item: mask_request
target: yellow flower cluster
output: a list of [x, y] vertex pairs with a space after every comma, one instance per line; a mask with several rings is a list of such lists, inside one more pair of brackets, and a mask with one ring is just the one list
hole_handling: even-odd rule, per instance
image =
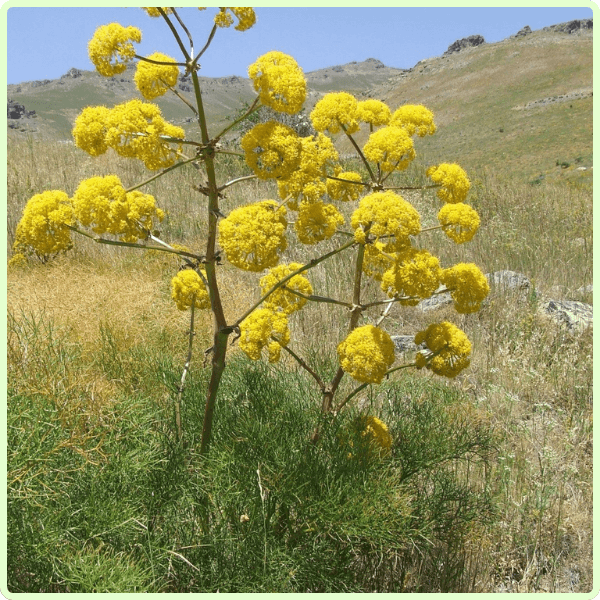
[[375, 192], [362, 198], [358, 207], [352, 215], [351, 224], [355, 232], [355, 240], [360, 243], [365, 243], [366, 239], [365, 229], [368, 229], [370, 235], [374, 236], [376, 240], [381, 237], [394, 237], [397, 249], [406, 246], [410, 243], [409, 236], [418, 234], [421, 230], [420, 215], [412, 205], [397, 194], [392, 191]]
[[388, 333], [372, 325], [364, 325], [353, 330], [338, 346], [337, 351], [342, 369], [352, 377], [358, 381], [366, 383], [380, 383], [395, 359], [394, 352], [394, 344]]
[[432, 353], [433, 357], [428, 358], [421, 352], [416, 355], [416, 363], [418, 368], [426, 367], [438, 375], [453, 378], [470, 364], [471, 344], [464, 332], [449, 322], [443, 322], [439, 324], [432, 324], [424, 331], [418, 333], [415, 337], [415, 344], [419, 345], [424, 342]]
[[295, 225], [295, 230], [299, 239], [303, 244], [312, 245], [329, 238], [334, 234], [338, 226], [344, 224], [344, 218], [335, 206], [321, 202], [310, 202], [302, 201], [298, 210], [298, 216]]
[[420, 299], [429, 298], [439, 286], [442, 272], [437, 258], [425, 250], [419, 250], [411, 247], [397, 253], [395, 264], [382, 275], [381, 288], [391, 298], [397, 295], [410, 297], [413, 299], [403, 301], [402, 304], [416, 305]]
[[151, 170], [166, 168], [175, 162], [178, 152], [170, 146], [167, 138], [183, 139], [186, 135], [184, 130], [165, 121], [158, 106], [135, 99], [110, 109], [103, 107], [87, 107], [77, 118], [72, 132], [76, 146], [96, 157], [112, 147], [120, 156], [137, 158], [143, 161], [146, 167]]
[[[145, 99], [150, 100], [163, 95], [167, 92], [169, 88], [176, 85], [179, 74], [179, 70], [178, 66], [162, 65], [141, 60], [138, 64], [134, 79], [137, 88]], [[154, 61], [163, 62], [176, 63], [174, 59], [162, 53], [157, 52], [147, 57], [147, 58]]]
[[245, 153], [245, 160], [259, 178], [264, 179], [289, 177], [299, 166], [302, 146], [300, 139], [292, 128], [274, 121], [255, 125], [241, 140], [241, 145]]
[[488, 282], [485, 276], [475, 264], [471, 263], [460, 263], [452, 267], [444, 270], [441, 276], [441, 282], [451, 291], [451, 295], [454, 301], [457, 312], [464, 314], [475, 312], [479, 310], [483, 301], [488, 295], [490, 290]]
[[386, 424], [378, 418], [373, 416], [361, 416], [356, 419], [355, 425], [369, 445], [371, 451], [375, 451], [383, 455], [387, 455], [391, 452], [392, 438]]
[[416, 134], [420, 137], [423, 137], [428, 134], [432, 135], [436, 132], [436, 127], [433, 121], [434, 117], [433, 113], [422, 105], [404, 105], [397, 109], [393, 114], [390, 121], [390, 125], [401, 127], [407, 132], [410, 137]]
[[388, 106], [384, 103], [375, 99], [369, 99], [364, 101], [358, 102], [356, 117], [358, 121], [370, 124], [372, 126], [379, 126], [386, 125], [389, 123], [391, 116], [391, 112]]
[[459, 203], [465, 200], [470, 188], [470, 182], [464, 170], [457, 164], [444, 164], [428, 168], [426, 173], [435, 183], [442, 186], [437, 192], [437, 196], [443, 201], [449, 203]]
[[306, 82], [302, 71], [293, 58], [281, 52], [271, 51], [261, 56], [248, 69], [249, 76], [253, 83], [254, 88], [259, 94], [262, 104], [271, 108], [276, 111], [295, 115], [301, 108], [306, 98]]
[[260, 272], [267, 268], [277, 265], [281, 254], [287, 247], [285, 232], [287, 225], [285, 207], [278, 207], [277, 201], [265, 200], [249, 205], [243, 206], [233, 210], [228, 216], [219, 222], [219, 242], [230, 263], [245, 271]]
[[386, 126], [372, 133], [369, 138], [363, 149], [364, 154], [367, 159], [379, 164], [382, 172], [389, 172], [406, 169], [415, 157], [415, 152], [412, 139], [404, 128], [393, 126]]
[[338, 133], [342, 127], [346, 133], [351, 134], [357, 132], [359, 128], [357, 117], [358, 102], [351, 94], [344, 92], [337, 93], [329, 93], [317, 102], [310, 115], [314, 129], [319, 132], [328, 132], [332, 134]]
[[248, 357], [254, 360], [260, 360], [263, 349], [268, 349], [269, 362], [276, 362], [280, 359], [281, 348], [287, 345], [290, 340], [290, 332], [288, 326], [287, 316], [282, 312], [276, 312], [268, 308], [259, 308], [252, 312], [240, 325], [240, 337], [239, 341], [240, 349], [246, 353]]
[[110, 77], [122, 73], [126, 68], [129, 61], [135, 57], [135, 51], [132, 42], [140, 43], [142, 36], [141, 31], [134, 26], [124, 27], [116, 22], [99, 27], [88, 45], [88, 52], [91, 61], [102, 76]]
[[76, 119], [72, 133], [76, 146], [82, 149], [92, 156], [98, 156], [105, 153], [109, 148], [106, 142], [106, 133], [108, 129], [111, 112], [110, 109], [104, 106], [91, 106], [85, 108]]
[[293, 210], [298, 210], [298, 200], [305, 200], [311, 202], [315, 202], [327, 192], [327, 185], [324, 180], [327, 166], [333, 166], [338, 159], [338, 154], [330, 138], [320, 133], [316, 136], [311, 136], [300, 138], [301, 144], [300, 166], [287, 178], [278, 180], [278, 194], [281, 199], [293, 198], [288, 205]]
[[[301, 309], [307, 302], [306, 298], [299, 296], [288, 290], [292, 290], [305, 296], [311, 296], [314, 290], [306, 277], [302, 275], [295, 275], [268, 297], [264, 302], [264, 307], [276, 311], [280, 311], [287, 315]], [[276, 266], [269, 270], [268, 274], [264, 276], [260, 279], [260, 284], [263, 295], [284, 278], [301, 268], [303, 265], [299, 263], [291, 263]]]
[[[172, 278], [172, 298], [175, 302], [179, 310], [185, 310], [191, 307], [193, 302], [195, 307], [199, 309], [206, 309], [211, 307], [210, 298], [206, 286], [200, 275], [195, 271], [191, 269], [185, 269], [178, 272], [176, 276]], [[206, 277], [206, 273], [202, 271], [203, 276]]]
[[98, 234], [109, 233], [120, 237], [122, 241], [133, 242], [146, 237], [146, 231], [154, 228], [155, 220], [162, 221], [165, 215], [163, 211], [156, 207], [154, 197], [137, 191], [126, 192], [118, 176], [114, 175], [103, 177], [94, 177], [81, 182], [73, 197], [73, 206], [74, 214], [79, 222], [86, 227], [91, 227], [94, 232]]
[[446, 203], [440, 210], [438, 214], [438, 219], [446, 235], [459, 244], [469, 241], [473, 238], [479, 227], [480, 223], [480, 219], [478, 213], [471, 207], [461, 202], [456, 203]]
[[363, 186], [353, 182], [362, 182], [360, 174], [351, 171], [345, 172], [338, 168], [335, 172], [336, 179], [328, 179], [326, 185], [327, 193], [331, 199], [344, 202], [357, 200], [362, 190]]
[[24, 209], [22, 217], [17, 226], [15, 240], [13, 248], [17, 255], [34, 254], [40, 258], [45, 259], [56, 253], [68, 250], [72, 247], [71, 232], [68, 226], [74, 224], [73, 207], [67, 194], [58, 190], [53, 190], [34, 195], [27, 203]]
[[[142, 8], [150, 17], [154, 17], [154, 18], [162, 16], [157, 7], [143, 7]], [[166, 14], [171, 14], [174, 10], [170, 7], [162, 7], [162, 9], [165, 13]]]
[[256, 16], [254, 10], [248, 7], [220, 7], [218, 12], [214, 19], [216, 25], [223, 28], [227, 28], [234, 23], [233, 18], [227, 11], [230, 10], [238, 20], [238, 24], [234, 28], [239, 31], [244, 31], [252, 27], [256, 21]]

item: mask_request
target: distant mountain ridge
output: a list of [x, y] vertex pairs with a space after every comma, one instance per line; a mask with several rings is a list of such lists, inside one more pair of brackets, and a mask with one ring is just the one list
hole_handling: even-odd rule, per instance
[[[519, 169], [527, 178], [544, 176], [557, 165], [576, 165], [579, 170], [592, 165], [592, 42], [593, 20], [589, 19], [562, 23], [534, 31], [527, 27], [499, 42], [488, 43], [478, 34], [454, 42], [442, 56], [423, 59], [410, 69], [391, 68], [374, 58], [320, 69], [305, 73], [309, 90], [306, 106], [307, 113], [325, 92], [348, 91], [360, 98], [379, 98], [394, 109], [403, 104], [423, 104], [434, 111], [439, 132], [434, 137], [416, 141], [416, 146], [429, 152], [433, 161], [438, 154], [449, 156], [479, 170], [493, 164], [496, 168]], [[32, 135], [70, 141], [73, 121], [85, 106], [102, 104], [110, 106], [139, 96], [133, 81], [136, 65], [132, 65], [118, 77], [104, 78], [95, 72], [71, 69], [58, 79], [27, 82], [8, 86], [9, 136]], [[246, 103], [251, 103], [256, 95], [249, 79], [237, 76], [214, 78], [199, 77], [207, 116], [214, 130], [224, 125]], [[188, 107], [171, 93], [156, 100], [166, 119], [193, 132], [196, 126]], [[185, 97], [192, 98], [191, 78], [180, 76], [176, 90]], [[340, 138], [340, 151], [352, 153], [353, 149]]]

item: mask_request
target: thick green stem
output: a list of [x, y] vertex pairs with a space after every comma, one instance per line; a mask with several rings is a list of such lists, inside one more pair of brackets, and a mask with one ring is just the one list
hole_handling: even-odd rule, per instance
[[[209, 450], [212, 431], [212, 422], [219, 385], [225, 365], [228, 338], [232, 330], [227, 325], [220, 296], [216, 272], [216, 265], [217, 261], [216, 252], [217, 225], [220, 212], [218, 203], [219, 195], [214, 166], [214, 152], [206, 151], [204, 155], [204, 161], [208, 185], [208, 231], [205, 262], [205, 268], [212, 313], [214, 318], [214, 337], [212, 371], [206, 401], [200, 455], [206, 455]], [[198, 110], [198, 120], [202, 136], [202, 141], [209, 151], [213, 148], [210, 143], [197, 72], [193, 71], [192, 75]]]

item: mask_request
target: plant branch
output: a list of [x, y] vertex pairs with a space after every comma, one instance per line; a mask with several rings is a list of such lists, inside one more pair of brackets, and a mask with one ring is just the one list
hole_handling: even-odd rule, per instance
[[319, 376], [306, 362], [287, 346], [282, 346], [284, 350], [286, 350], [300, 365], [302, 367], [314, 378], [317, 383], [323, 391], [325, 389], [325, 385]]
[[171, 166], [164, 169], [155, 175], [144, 181], [140, 183], [125, 190], [126, 193], [133, 191], [161, 177], [167, 173], [184, 165], [197, 160], [197, 156], [192, 158], [187, 158], [186, 160], [178, 162]]
[[238, 327], [243, 320], [247, 317], [266, 300], [269, 296], [295, 276], [314, 267], [325, 260], [353, 246], [356, 242], [352, 240], [340, 247], [320, 257], [311, 260], [300, 268], [280, 280], [270, 289], [250, 308], [230, 327], [234, 328]]
[[191, 60], [191, 58], [184, 45], [175, 27], [162, 7], [157, 7], [161, 15], [169, 27], [177, 42], [179, 46], [182, 53], [186, 60], [185, 67], [189, 68]]
[[373, 182], [378, 182], [369, 164], [362, 151], [354, 139], [347, 131], [346, 126], [340, 123], [341, 127], [348, 138], [364, 163], [371, 177]]
[[219, 193], [228, 187], [229, 187], [233, 185], [242, 181], [254, 179], [258, 178], [257, 177], [256, 175], [250, 175], [248, 176], [240, 177], [236, 179], [230, 181], [218, 188]]

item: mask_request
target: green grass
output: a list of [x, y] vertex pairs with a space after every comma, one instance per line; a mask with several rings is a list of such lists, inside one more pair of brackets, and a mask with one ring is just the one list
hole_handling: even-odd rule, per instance
[[[461, 567], [468, 555], [464, 540], [492, 517], [492, 502], [484, 487], [469, 484], [469, 475], [484, 468], [491, 454], [493, 437], [484, 421], [472, 416], [459, 392], [412, 377], [384, 385], [368, 411], [385, 419], [395, 439], [392, 456], [379, 459], [356, 441], [351, 456], [341, 439], [355, 411], [321, 425], [323, 433], [317, 446], [308, 441], [319, 421], [319, 399], [302, 375], [284, 368], [271, 369], [238, 356], [232, 358], [220, 394], [211, 455], [203, 460], [196, 453], [201, 433], [205, 371], [196, 370], [184, 398], [185, 448], [174, 442], [173, 401], [178, 370], [157, 347], [131, 350], [127, 381], [111, 356], [110, 335], [103, 335], [95, 364], [117, 387], [104, 404], [90, 405], [83, 381], [88, 365], [80, 349], [43, 317], [12, 321], [8, 408], [8, 585], [11, 592], [211, 592], [458, 591], [470, 588]], [[441, 571], [435, 557], [441, 552], [448, 559]], [[31, 354], [18, 353], [24, 347], [35, 349]]]

